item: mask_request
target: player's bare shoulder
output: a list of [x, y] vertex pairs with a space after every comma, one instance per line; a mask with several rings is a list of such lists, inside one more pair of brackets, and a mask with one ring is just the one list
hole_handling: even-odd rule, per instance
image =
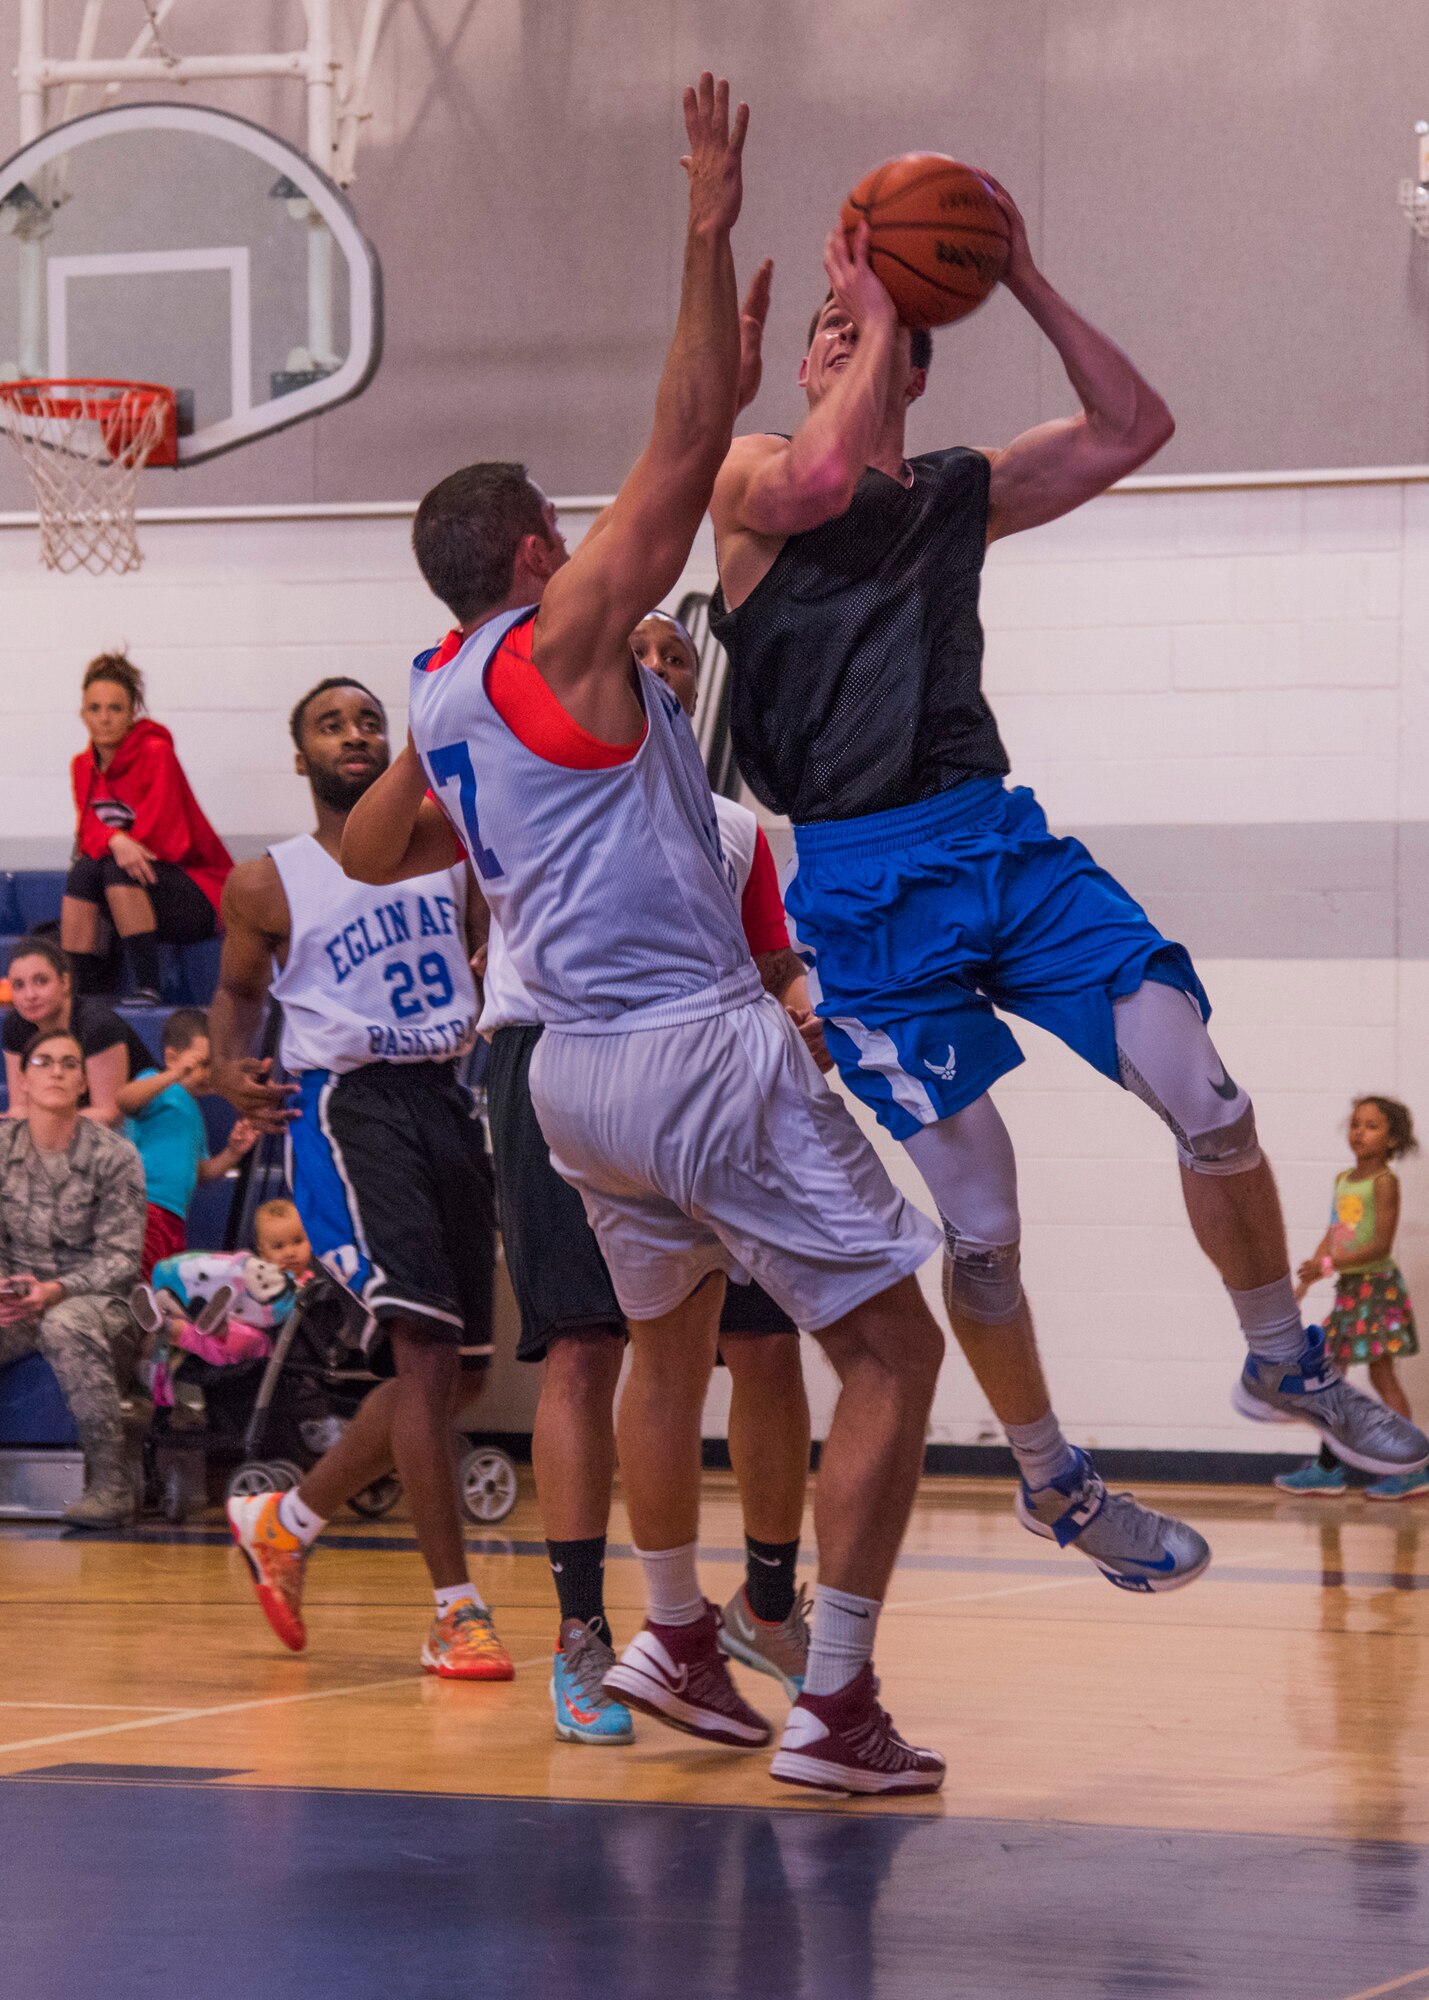
[[756, 523], [751, 499], [760, 481], [790, 450], [790, 439], [777, 434], [753, 433], [734, 439], [718, 476], [711, 501], [711, 516], [715, 535], [718, 567], [726, 603], [731, 610], [740, 605], [771, 568], [787, 535], [783, 532], [770, 532]]
[[225, 882], [222, 901], [222, 914], [225, 930], [239, 929], [260, 935], [270, 942], [286, 942], [290, 934], [291, 916], [287, 897], [277, 865], [269, 853], [235, 865]]
[[743, 524], [739, 516], [739, 507], [751, 481], [764, 467], [789, 451], [791, 441], [783, 435], [767, 433], [749, 433], [733, 439], [715, 484], [711, 507], [717, 530], [723, 514], [731, 528], [737, 529]]

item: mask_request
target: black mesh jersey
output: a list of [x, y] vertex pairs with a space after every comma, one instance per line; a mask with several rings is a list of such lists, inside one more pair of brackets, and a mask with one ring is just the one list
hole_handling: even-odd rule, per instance
[[972, 777], [1008, 772], [1009, 762], [981, 688], [983, 637], [978, 611], [979, 582], [985, 551], [990, 466], [985, 454], [961, 446], [912, 459], [912, 488], [877, 470], [865, 469], [848, 510], [841, 517], [787, 539], [769, 571], [742, 604], [731, 613], [718, 589], [711, 603], [710, 628], [726, 647], [732, 664], [731, 729], [744, 779], [765, 805], [799, 823], [859, 816], [922, 801]]

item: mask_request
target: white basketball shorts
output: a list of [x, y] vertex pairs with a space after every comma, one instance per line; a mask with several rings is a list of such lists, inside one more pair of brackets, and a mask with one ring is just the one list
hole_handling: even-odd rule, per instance
[[531, 1095], [554, 1165], [581, 1195], [626, 1316], [654, 1319], [675, 1309], [711, 1270], [757, 1281], [804, 1331], [818, 1331], [919, 1268], [942, 1243], [942, 1232], [900, 1195], [842, 1101], [828, 1088], [788, 1016], [771, 996], [763, 995], [730, 1011], [670, 1027], [597, 1035], [547, 1029], [531, 1061]]

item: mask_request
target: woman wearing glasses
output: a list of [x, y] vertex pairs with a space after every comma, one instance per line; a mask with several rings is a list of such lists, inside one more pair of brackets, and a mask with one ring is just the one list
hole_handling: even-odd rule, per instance
[[4, 1055], [10, 1117], [23, 1117], [26, 1107], [26, 1089], [22, 1059], [40, 1031], [72, 1030], [84, 1054], [88, 1103], [82, 1115], [96, 1122], [117, 1126], [122, 1118], [116, 1095], [123, 1085], [154, 1066], [154, 1058], [137, 1033], [101, 1000], [75, 994], [68, 956], [48, 937], [25, 937], [13, 947], [7, 969], [13, 1006], [0, 1033]]
[[0, 1121], [0, 1370], [35, 1349], [48, 1361], [72, 1414], [86, 1462], [86, 1492], [64, 1517], [72, 1526], [98, 1528], [120, 1524], [134, 1514], [134, 1488], [125, 1465], [115, 1355], [131, 1334], [126, 1298], [138, 1277], [146, 1211], [144, 1178], [138, 1154], [131, 1142], [80, 1112], [86, 1089], [84, 1052], [76, 1035], [65, 1029], [41, 1030], [22, 1057], [25, 1115]]

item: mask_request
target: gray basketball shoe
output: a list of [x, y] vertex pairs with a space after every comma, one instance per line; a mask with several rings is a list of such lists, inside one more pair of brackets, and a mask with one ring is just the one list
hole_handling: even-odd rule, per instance
[[1250, 1353], [1231, 1397], [1237, 1412], [1257, 1422], [1307, 1424], [1318, 1430], [1337, 1457], [1357, 1469], [1381, 1475], [1412, 1473], [1429, 1466], [1429, 1439], [1413, 1424], [1367, 1394], [1347, 1384], [1327, 1354], [1323, 1329], [1311, 1326], [1301, 1355], [1291, 1363], [1272, 1363]]
[[797, 1699], [802, 1692], [810, 1644], [809, 1619], [810, 1602], [806, 1585], [800, 1585], [788, 1617], [775, 1625], [758, 1620], [751, 1611], [743, 1584], [723, 1609], [719, 1645], [726, 1654], [780, 1681], [790, 1699]]
[[1144, 1594], [1174, 1590], [1193, 1582], [1211, 1562], [1211, 1548], [1201, 1535], [1185, 1523], [1142, 1506], [1129, 1494], [1110, 1494], [1087, 1454], [1074, 1448], [1075, 1468], [1050, 1486], [1034, 1490], [1022, 1482], [1014, 1504], [1018, 1518], [1028, 1530], [1063, 1547], [1072, 1546], [1094, 1563], [1115, 1587]]

